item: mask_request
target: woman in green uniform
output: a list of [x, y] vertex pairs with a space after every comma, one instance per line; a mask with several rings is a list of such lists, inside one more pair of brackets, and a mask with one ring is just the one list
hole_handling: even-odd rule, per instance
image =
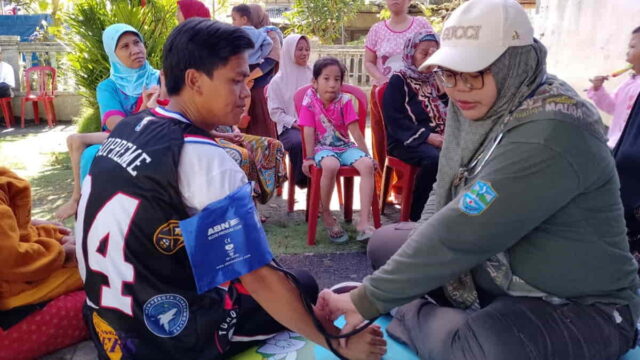
[[[436, 184], [418, 224], [404, 243], [387, 252], [389, 260], [352, 292], [339, 295], [324, 290], [317, 311], [320, 316], [334, 318], [343, 313], [347, 319], [346, 332], [363, 321], [391, 311], [395, 318], [389, 328], [390, 334], [413, 348], [421, 358], [433, 360], [446, 359], [526, 360], [530, 359], [595, 360], [615, 360], [635, 345], [635, 325], [640, 314], [637, 267], [629, 251], [615, 165], [606, 143], [599, 114], [564, 82], [546, 72], [546, 48], [533, 37], [533, 29], [523, 8], [514, 0], [470, 0], [458, 8], [444, 24], [441, 47], [422, 67], [437, 66], [436, 75], [451, 100]], [[370, 256], [379, 259], [384, 238], [377, 235], [369, 249]]]

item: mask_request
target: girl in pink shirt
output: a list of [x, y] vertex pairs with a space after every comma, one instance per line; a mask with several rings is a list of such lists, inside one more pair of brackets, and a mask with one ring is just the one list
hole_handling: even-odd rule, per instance
[[612, 121], [608, 133], [608, 147], [614, 148], [620, 137], [637, 96], [640, 92], [640, 26], [632, 32], [626, 61], [632, 65], [633, 74], [628, 80], [621, 84], [612, 96], [605, 90], [603, 86], [604, 81], [608, 80], [609, 76], [597, 76], [590, 80], [593, 84], [592, 88], [588, 90], [588, 97], [595, 103], [598, 108], [607, 113], [613, 115]]
[[[323, 170], [320, 182], [320, 191], [322, 207], [322, 220], [329, 234], [330, 240], [336, 243], [348, 241], [348, 235], [332, 215], [329, 206], [338, 170], [342, 166], [352, 166], [358, 170], [361, 176], [360, 187], [361, 210], [357, 226], [358, 233], [356, 240], [367, 241], [375, 229], [369, 221], [374, 185], [374, 165], [371, 159], [351, 101], [347, 95], [340, 92], [346, 68], [336, 58], [326, 57], [314, 63], [312, 85], [303, 100], [299, 115], [299, 123], [303, 130], [307, 157], [303, 162], [302, 171], [310, 177], [310, 166], [314, 164]], [[355, 142], [350, 139], [349, 132], [353, 137]]]

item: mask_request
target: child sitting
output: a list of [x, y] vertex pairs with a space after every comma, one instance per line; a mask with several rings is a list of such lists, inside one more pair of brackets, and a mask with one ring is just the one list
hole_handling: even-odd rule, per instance
[[613, 149], [621, 135], [628, 117], [633, 106], [634, 102], [640, 91], [640, 59], [640, 27], [633, 30], [627, 54], [626, 61], [630, 64], [633, 74], [629, 79], [620, 85], [612, 97], [602, 86], [605, 81], [609, 79], [609, 76], [597, 76], [590, 80], [593, 85], [588, 92], [588, 97], [593, 100], [597, 107], [603, 111], [613, 116], [608, 133], [608, 146]]
[[[369, 220], [374, 184], [374, 165], [366, 145], [363, 134], [359, 127], [359, 120], [349, 97], [340, 91], [345, 74], [345, 67], [336, 58], [326, 57], [315, 62], [313, 69], [312, 87], [305, 95], [299, 115], [299, 124], [304, 127], [303, 134], [305, 142], [306, 154], [313, 154], [304, 160], [301, 170], [310, 177], [310, 165], [314, 164], [322, 168], [323, 172], [320, 183], [323, 222], [328, 232], [330, 240], [336, 243], [348, 241], [348, 236], [330, 212], [330, 201], [337, 173], [341, 166], [352, 166], [358, 170], [361, 177], [360, 188], [361, 210], [357, 226], [358, 234], [357, 240], [361, 241], [368, 240], [374, 230]], [[349, 139], [349, 132], [353, 136], [355, 143]]]

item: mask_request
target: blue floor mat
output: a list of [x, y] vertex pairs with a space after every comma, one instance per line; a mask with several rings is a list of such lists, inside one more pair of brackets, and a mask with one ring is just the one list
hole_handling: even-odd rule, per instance
[[[231, 360], [335, 360], [337, 359], [330, 351], [307, 340], [296, 333], [285, 331], [266, 341], [261, 345], [250, 349], [232, 358]], [[385, 316], [378, 319], [375, 323], [380, 325], [384, 330], [385, 338], [387, 341], [387, 354], [382, 358], [386, 360], [419, 360], [419, 358], [407, 347], [389, 338], [386, 332], [386, 328], [391, 320], [391, 316]], [[640, 347], [637, 347], [623, 356], [620, 360], [640, 360]], [[335, 322], [337, 326], [341, 327], [344, 323], [342, 318]]]

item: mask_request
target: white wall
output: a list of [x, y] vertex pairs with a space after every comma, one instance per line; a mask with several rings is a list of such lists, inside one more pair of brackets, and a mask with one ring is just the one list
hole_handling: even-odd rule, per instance
[[[640, 25], [640, 0], [538, 0], [537, 8], [531, 12], [536, 35], [549, 49], [548, 66], [549, 72], [556, 75], [569, 82], [579, 93], [586, 95], [582, 90], [589, 87], [588, 78], [598, 74], [608, 74], [625, 66], [625, 56], [631, 31]], [[607, 83], [606, 87], [612, 90], [629, 75], [625, 75]]]

